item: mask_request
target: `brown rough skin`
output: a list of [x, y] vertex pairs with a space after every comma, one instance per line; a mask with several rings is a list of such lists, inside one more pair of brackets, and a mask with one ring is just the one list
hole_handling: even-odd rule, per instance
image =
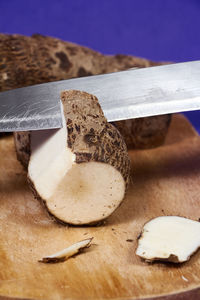
[[92, 161], [107, 163], [116, 168], [123, 176], [128, 187], [130, 168], [130, 160], [127, 152], [127, 148], [123, 138], [115, 126], [107, 122], [105, 117], [96, 97], [85, 92], [76, 91], [72, 91], [66, 91], [61, 93], [61, 99], [64, 106], [64, 114], [67, 121], [68, 137], [68, 146], [76, 156], [76, 162], [80, 163]]
[[[13, 35], [0, 34], [0, 92], [16, 88], [52, 81], [112, 72], [123, 70], [134, 67], [140, 68], [153, 66], [162, 64], [140, 58], [126, 55], [117, 55], [113, 56], [105, 55], [87, 48], [69, 42], [65, 42], [55, 38], [43, 36], [36, 34], [31, 37], [22, 36], [17, 34]], [[121, 131], [123, 128], [123, 134], [126, 142], [129, 148], [146, 148], [160, 145], [164, 140], [170, 120], [170, 115], [158, 116], [151, 118], [141, 118], [136, 120], [132, 120], [127, 123], [123, 122], [115, 122], [114, 125]], [[130, 140], [130, 126], [132, 138]]]
[[30, 157], [30, 132], [24, 131], [20, 132], [14, 132], [15, 149], [16, 149], [17, 158], [21, 163], [24, 167], [26, 169], [28, 168], [28, 164]]
[[128, 149], [135, 149], [133, 148], [141, 149], [145, 149], [160, 146], [163, 142], [167, 133], [168, 129], [171, 119], [171, 115], [166, 115], [154, 116], [146, 118], [139, 118], [132, 120], [126, 120], [122, 121], [114, 122], [113, 123], [118, 129], [124, 138], [127, 145]]

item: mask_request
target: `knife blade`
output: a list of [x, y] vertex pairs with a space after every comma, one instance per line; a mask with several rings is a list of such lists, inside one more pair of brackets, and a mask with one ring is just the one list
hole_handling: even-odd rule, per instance
[[96, 95], [108, 121], [113, 121], [179, 112], [196, 110], [200, 109], [200, 61], [193, 61], [191, 62], [179, 63], [140, 69], [135, 69], [107, 74], [79, 78], [46, 83], [8, 91], [0, 93], [0, 131], [5, 132], [14, 131], [37, 130], [62, 127], [61, 111], [60, 92], [63, 90], [75, 89], [84, 91]]

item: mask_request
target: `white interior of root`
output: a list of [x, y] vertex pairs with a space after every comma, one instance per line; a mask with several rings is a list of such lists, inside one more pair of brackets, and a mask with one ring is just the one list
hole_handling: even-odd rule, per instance
[[122, 175], [113, 167], [107, 164], [98, 162], [90, 162], [88, 163], [74, 164], [70, 170], [66, 174], [55, 190], [53, 195], [46, 203], [51, 212], [60, 219], [66, 222], [76, 224], [80, 224], [94, 222], [105, 218], [112, 213], [123, 199], [125, 191], [125, 184]]
[[62, 250], [51, 255], [46, 256], [46, 258], [56, 258], [69, 257], [77, 253], [79, 250], [84, 248], [88, 246], [92, 240], [92, 238], [90, 238], [78, 242]]
[[144, 225], [143, 234], [139, 240], [139, 244], [137, 249], [136, 254], [148, 260], [159, 259], [166, 259], [172, 255], [176, 256], [179, 262], [187, 261], [192, 254], [200, 247], [200, 223], [192, 220], [181, 217], [173, 216], [163, 216], [154, 219]]
[[29, 177], [33, 183], [38, 193], [43, 199], [47, 199], [51, 197], [58, 184], [72, 166], [75, 160], [75, 156], [67, 146], [67, 133], [66, 122], [64, 118], [62, 103], [61, 105], [62, 111], [63, 127], [59, 129], [35, 131], [31, 131], [31, 155], [28, 168], [28, 173]]

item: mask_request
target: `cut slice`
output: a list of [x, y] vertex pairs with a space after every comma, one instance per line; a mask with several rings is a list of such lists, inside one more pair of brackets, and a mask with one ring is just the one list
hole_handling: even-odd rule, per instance
[[25, 140], [23, 132], [23, 139], [19, 138], [20, 133], [17, 134], [17, 140], [16, 149], [20, 151], [19, 155], [21, 160], [26, 159], [24, 165], [28, 164], [28, 179], [34, 193], [37, 198], [42, 199], [50, 214], [60, 221], [76, 225], [89, 224], [98, 222], [109, 216], [119, 205], [123, 199], [129, 181], [130, 163], [125, 143], [117, 129], [106, 120], [96, 97], [87, 93], [78, 91], [66, 91], [61, 93], [62, 104], [63, 128], [54, 130], [34, 131], [27, 134], [28, 147], [30, 154], [23, 155], [23, 145], [19, 143]]
[[60, 251], [48, 256], [42, 258], [39, 262], [48, 263], [53, 263], [66, 261], [69, 258], [74, 256], [82, 251], [86, 248], [90, 247], [91, 246], [91, 242], [93, 238], [94, 237], [86, 239], [85, 239], [74, 244]]
[[161, 216], [163, 217], [158, 217], [146, 223], [144, 227], [138, 242], [139, 243], [136, 252], [137, 255], [149, 262], [156, 260], [161, 260], [179, 263], [187, 261], [193, 253], [197, 251], [200, 246], [200, 223], [186, 218], [175, 216]]

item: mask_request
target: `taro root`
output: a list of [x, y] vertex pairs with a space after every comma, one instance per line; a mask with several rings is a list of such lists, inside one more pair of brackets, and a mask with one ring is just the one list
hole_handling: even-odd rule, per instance
[[114, 55], [116, 56], [103, 55], [100, 53], [73, 43], [65, 42], [55, 38], [40, 35], [36, 34], [30, 37], [14, 34], [15, 35], [0, 34], [0, 91], [2, 91], [46, 82], [72, 78], [100, 74], [114, 72], [134, 67], [144, 67], [153, 66], [159, 64], [144, 59], [126, 55]]
[[[135, 67], [139, 68], [153, 66], [161, 64], [137, 57], [125, 55], [114, 55], [116, 56], [103, 55], [88, 48], [77, 45], [69, 42], [65, 42], [55, 38], [43, 36], [38, 34], [31, 37], [19, 35], [14, 35], [0, 34], [0, 91], [4, 91], [15, 88], [23, 87], [35, 84], [71, 78], [119, 71]], [[113, 123], [122, 134], [129, 149], [134, 148], [150, 148], [161, 145], [165, 138], [171, 117], [167, 115], [143, 118], [117, 122]]]
[[113, 123], [118, 129], [124, 138], [128, 149], [146, 149], [156, 147], [161, 145], [165, 139], [171, 119], [171, 115], [167, 115], [153, 116], [152, 117], [140, 118], [133, 119], [114, 122]]
[[60, 221], [74, 225], [93, 224], [98, 222], [106, 218], [117, 208], [124, 198], [125, 192], [128, 185], [130, 169], [130, 163], [125, 142], [116, 128], [106, 120], [96, 97], [87, 93], [78, 91], [63, 91], [61, 96], [63, 111], [63, 128], [59, 129], [27, 132], [28, 133], [20, 132], [15, 134], [15, 140], [17, 156], [24, 166], [28, 166], [28, 176], [29, 182], [36, 197], [42, 200], [50, 214]]
[[136, 254], [148, 262], [156, 261], [156, 260], [172, 262], [177, 263], [181, 263], [189, 260], [192, 254], [196, 252], [200, 246], [200, 223], [186, 218], [175, 216], [163, 216], [153, 219], [145, 224], [145, 225], [138, 241], [138, 247], [136, 251]]

